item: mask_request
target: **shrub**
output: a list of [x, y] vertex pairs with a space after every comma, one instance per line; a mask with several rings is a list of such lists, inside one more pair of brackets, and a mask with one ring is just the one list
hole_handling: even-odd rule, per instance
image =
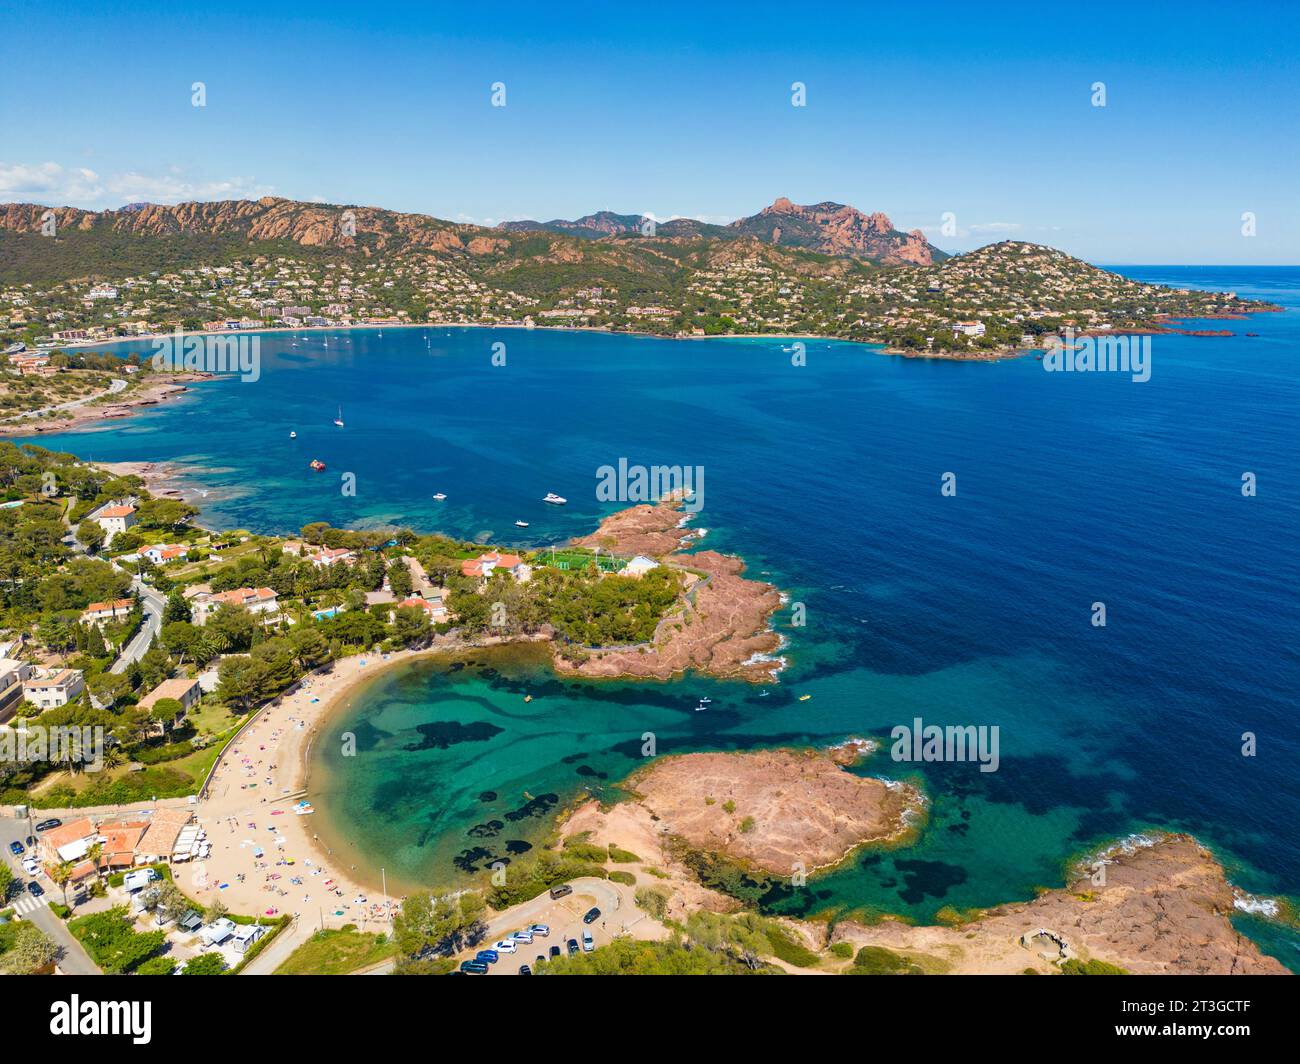
[[1074, 957], [1061, 963], [1060, 967], [1063, 975], [1127, 975], [1131, 973], [1121, 967], [1096, 959], [1083, 962]]
[[850, 959], [853, 955], [853, 948], [850, 942], [836, 942], [830, 946], [830, 951], [833, 956], [842, 959]]
[[636, 879], [632, 873], [621, 870], [609, 871], [607, 878], [611, 881], [631, 886], [635, 885]]
[[873, 946], [865, 946], [859, 950], [853, 965], [846, 974], [865, 975], [917, 975], [924, 974], [921, 969], [912, 963], [911, 959], [883, 947]]

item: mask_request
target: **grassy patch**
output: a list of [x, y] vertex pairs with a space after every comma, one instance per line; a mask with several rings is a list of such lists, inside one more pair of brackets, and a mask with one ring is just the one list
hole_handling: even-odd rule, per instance
[[384, 934], [359, 932], [352, 924], [339, 929], [320, 930], [297, 948], [274, 973], [278, 975], [308, 974], [323, 975], [342, 975], [380, 963], [394, 955], [395, 945]]

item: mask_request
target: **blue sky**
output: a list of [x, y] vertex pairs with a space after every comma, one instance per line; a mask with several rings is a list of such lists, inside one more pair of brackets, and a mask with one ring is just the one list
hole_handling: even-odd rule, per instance
[[[924, 228], [938, 246], [957, 251], [1008, 237], [1044, 242], [1104, 263], [1295, 263], [1300, 261], [1300, 62], [1295, 55], [1300, 20], [1293, 5], [1089, 4], [1058, 13], [1049, 5], [845, 4], [525, 4], [301, 5], [225, 3], [206, 6], [0, 2], [0, 199], [96, 207], [263, 195], [374, 205], [487, 224], [505, 219], [571, 217], [599, 209], [727, 221], [787, 196], [800, 204], [834, 200], [888, 213], [900, 229]], [[506, 107], [491, 107], [492, 83], [506, 84]], [[806, 107], [791, 106], [791, 84], [806, 84]], [[190, 105], [194, 81], [206, 84], [206, 107]], [[1106, 107], [1092, 106], [1093, 82], [1105, 82]], [[1242, 236], [1242, 212], [1254, 212], [1256, 236]], [[945, 211], [955, 215], [955, 234], [940, 231]]]

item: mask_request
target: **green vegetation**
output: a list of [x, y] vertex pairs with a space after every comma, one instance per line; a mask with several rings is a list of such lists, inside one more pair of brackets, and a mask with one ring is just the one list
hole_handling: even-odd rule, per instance
[[840, 941], [832, 944], [829, 948], [830, 953], [837, 958], [842, 959], [850, 959], [853, 955], [853, 948], [851, 943]]
[[727, 950], [748, 965], [756, 965], [760, 957], [773, 956], [796, 967], [812, 967], [819, 963], [819, 956], [796, 939], [794, 935], [778, 921], [749, 912], [726, 915], [703, 911], [690, 913], [685, 926], [685, 935], [696, 945], [715, 950]]
[[184, 977], [198, 975], [204, 976], [225, 974], [227, 969], [224, 961], [218, 953], [207, 952], [190, 959], [185, 965], [181, 973]]
[[458, 896], [436, 897], [426, 890], [407, 896], [394, 920], [392, 942], [390, 952], [396, 954], [395, 974], [431, 974], [428, 968], [429, 961], [441, 959], [481, 940], [486, 933], [484, 898], [476, 892], [466, 892]]
[[560, 853], [548, 850], [536, 850], [514, 860], [506, 867], [504, 884], [492, 886], [487, 893], [487, 902], [493, 909], [500, 911], [537, 896], [556, 884], [587, 876], [605, 879], [607, 874], [602, 864], [595, 864], [572, 856], [567, 850]]
[[666, 914], [669, 897], [668, 893], [660, 888], [652, 887], [642, 887], [635, 890], [635, 903], [648, 914], [658, 920], [662, 921]]
[[1126, 969], [1100, 960], [1094, 959], [1084, 962], [1076, 958], [1070, 958], [1060, 963], [1060, 969], [1063, 975], [1126, 975], [1130, 974]]
[[393, 956], [397, 947], [385, 934], [358, 931], [354, 924], [338, 929], [326, 929], [318, 931], [296, 949], [274, 972], [278, 975], [313, 974], [318, 975], [343, 975], [372, 966]]
[[845, 973], [852, 975], [925, 975], [923, 968], [907, 955], [900, 954], [883, 947], [873, 946], [864, 946], [858, 951], [853, 964]]
[[159, 930], [140, 933], [134, 930], [125, 906], [118, 906], [102, 912], [76, 918], [68, 924], [69, 929], [101, 969], [110, 974], [123, 974], [131, 971], [160, 950], [165, 940], [165, 933]]
[[27, 922], [17, 923], [12, 921], [12, 910], [5, 910], [10, 917], [8, 922], [0, 923], [0, 975], [26, 975], [45, 967], [56, 960], [58, 950], [54, 943], [35, 926]]
[[608, 872], [607, 878], [611, 881], [630, 886], [636, 885], [636, 878], [633, 873], [622, 870], [613, 870]]
[[608, 849], [609, 859], [617, 863], [641, 863], [642, 859], [636, 854], [618, 847], [610, 843]]
[[672, 942], [635, 940], [620, 938], [589, 953], [559, 958], [538, 964], [536, 970], [538, 975], [702, 975], [763, 974], [720, 951]]

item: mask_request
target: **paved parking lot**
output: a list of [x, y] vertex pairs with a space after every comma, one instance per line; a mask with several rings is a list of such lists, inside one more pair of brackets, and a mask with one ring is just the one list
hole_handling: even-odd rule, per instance
[[[479, 950], [493, 948], [496, 942], [512, 932], [523, 930], [531, 924], [546, 924], [551, 929], [548, 937], [535, 937], [532, 944], [518, 943], [516, 953], [502, 953], [497, 963], [489, 966], [488, 975], [517, 975], [521, 965], [535, 966], [539, 955], [549, 958], [551, 946], [558, 946], [563, 956], [567, 954], [566, 942], [572, 937], [581, 945], [583, 931], [591, 931], [594, 948], [604, 945], [625, 931], [636, 934], [639, 925], [652, 923], [632, 903], [632, 889], [615, 883], [594, 879], [584, 879], [573, 882], [573, 894], [555, 900], [546, 894], [514, 908], [489, 922], [489, 933], [482, 943], [457, 955], [455, 961], [472, 960]], [[601, 916], [588, 926], [582, 922], [582, 916], [594, 906], [601, 910]]]

